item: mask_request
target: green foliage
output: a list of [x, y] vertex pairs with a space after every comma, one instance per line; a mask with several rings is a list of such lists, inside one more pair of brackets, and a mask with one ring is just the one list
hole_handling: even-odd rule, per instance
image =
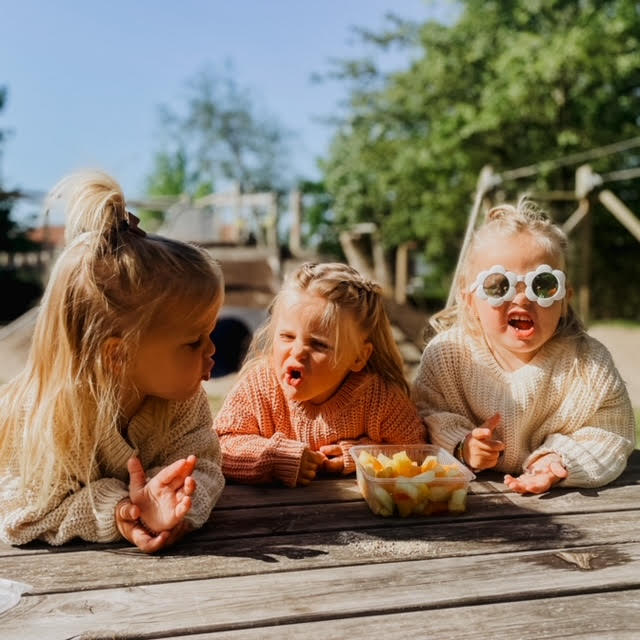
[[337, 259], [343, 258], [342, 250], [339, 239], [339, 234], [335, 224], [333, 212], [333, 200], [328, 193], [324, 183], [312, 181], [303, 181], [299, 186], [304, 201], [304, 246], [312, 247], [321, 255], [331, 256]]
[[[12, 320], [24, 312], [35, 303], [42, 293], [42, 285], [37, 274], [31, 269], [2, 268], [0, 272], [0, 289], [4, 300], [0, 308], [0, 323], [4, 323]], [[14, 200], [14, 196], [3, 192], [3, 186], [0, 180], [0, 251], [11, 254], [31, 251], [38, 249], [40, 245], [30, 240], [26, 234], [26, 230], [11, 217]], [[0, 112], [3, 109], [7, 94], [6, 87], [0, 87]], [[0, 129], [0, 159], [2, 149], [1, 145], [6, 137], [8, 131]]]
[[[499, 172], [611, 143], [640, 134], [640, 14], [633, 0], [518, 0], [509, 3], [484, 0], [463, 0], [458, 19], [449, 26], [433, 22], [415, 26], [395, 19], [386, 34], [364, 34], [369, 43], [387, 47], [392, 43], [409, 44], [418, 53], [408, 69], [384, 75], [370, 61], [343, 61], [337, 75], [352, 83], [348, 115], [336, 133], [323, 169], [326, 187], [333, 200], [333, 210], [337, 226], [364, 221], [377, 222], [389, 249], [407, 240], [419, 240], [430, 268], [426, 290], [446, 290], [457, 258], [478, 175], [483, 165], [490, 164]], [[575, 167], [541, 172], [533, 181], [503, 184], [505, 198], [514, 200], [522, 189], [573, 189]], [[618, 224], [604, 246], [599, 235], [594, 251], [594, 262], [605, 263], [623, 242], [625, 253], [637, 249], [637, 242]], [[630, 153], [594, 163], [596, 172], [638, 165], [638, 156]], [[622, 197], [632, 210], [640, 211], [640, 189], [629, 182]], [[627, 282], [638, 282], [640, 268], [620, 255], [620, 268], [631, 275]], [[618, 313], [637, 315], [640, 294], [636, 294]], [[560, 219], [571, 212], [558, 207], [553, 213]], [[606, 314], [610, 304], [603, 305], [595, 314]]]
[[268, 190], [281, 190], [285, 185], [284, 176], [288, 166], [288, 141], [290, 134], [275, 118], [264, 114], [257, 107], [257, 102], [248, 89], [238, 86], [232, 69], [228, 68], [221, 74], [208, 69], [198, 74], [189, 82], [186, 108], [181, 112], [164, 107], [162, 111], [162, 124], [174, 153], [159, 154], [154, 171], [150, 179], [150, 185], [182, 186], [185, 192], [193, 195], [211, 192], [213, 186], [222, 183], [234, 183], [244, 192]]

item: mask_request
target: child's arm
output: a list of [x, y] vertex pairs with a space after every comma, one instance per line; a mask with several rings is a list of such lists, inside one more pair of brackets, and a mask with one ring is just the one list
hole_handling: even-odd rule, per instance
[[[535, 449], [523, 463], [525, 472], [541, 457], [552, 453], [557, 454], [568, 475], [562, 482], [562, 486], [599, 487], [613, 481], [624, 471], [628, 458], [635, 445], [635, 418], [625, 386], [613, 364], [610, 354], [599, 344], [592, 347], [594, 355], [589, 379], [573, 381], [577, 392], [571, 396], [571, 405], [565, 409], [568, 413], [570, 409], [592, 411], [581, 426], [573, 430], [568, 427], [557, 428], [558, 416], [551, 416], [550, 420], [554, 421], [554, 432], [547, 436], [541, 446]], [[544, 422], [539, 428], [546, 429]]]
[[92, 542], [110, 542], [118, 540], [120, 536], [115, 520], [115, 510], [118, 503], [128, 496], [128, 488], [124, 482], [115, 478], [104, 478], [93, 481], [88, 487], [71, 480], [60, 486], [50, 494], [46, 508], [35, 510], [27, 492], [26, 498], [20, 499], [18, 493], [19, 481], [17, 474], [12, 476], [7, 475], [0, 479], [0, 539], [10, 544], [24, 544], [37, 538], [53, 545], [60, 545], [76, 537]]
[[177, 487], [189, 476], [193, 482], [193, 491], [180, 496], [189, 496], [192, 505], [184, 518], [193, 529], [201, 527], [208, 519], [224, 487], [224, 478], [222, 473], [220, 447], [216, 433], [212, 429], [212, 418], [206, 393], [201, 389], [195, 396], [184, 402], [177, 402], [173, 407], [165, 443], [163, 447], [164, 464], [146, 470], [148, 476], [152, 480], [165, 471], [168, 466], [180, 460], [185, 461], [194, 456], [198, 459], [194, 469], [183, 468], [176, 484]]
[[[287, 437], [277, 429], [274, 406], [275, 402], [270, 400], [269, 393], [274, 391], [273, 383], [265, 376], [259, 376], [259, 372], [250, 371], [246, 379], [231, 390], [214, 421], [214, 428], [219, 436], [222, 453], [222, 468], [225, 476], [242, 482], [253, 483], [262, 483], [278, 480], [291, 487], [296, 485], [299, 477], [302, 457], [306, 447], [304, 443]], [[283, 415], [281, 420], [289, 420], [289, 415]]]
[[464, 414], [467, 401], [462, 395], [461, 386], [457, 381], [460, 374], [461, 358], [455, 352], [455, 343], [443, 342], [438, 335], [425, 349], [412, 388], [412, 398], [427, 428], [430, 442], [448, 451], [453, 454], [457, 445], [466, 438], [477, 425]]

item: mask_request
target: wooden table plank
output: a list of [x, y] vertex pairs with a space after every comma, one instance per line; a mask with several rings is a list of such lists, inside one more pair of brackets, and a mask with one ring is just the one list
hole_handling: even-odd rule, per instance
[[585, 547], [579, 553], [543, 551], [437, 559], [323, 569], [181, 582], [117, 589], [100, 589], [87, 592], [24, 596], [18, 605], [3, 616], [3, 634], [24, 639], [65, 638], [81, 633], [124, 634], [141, 638], [221, 630], [329, 620], [364, 615], [376, 615], [493, 603], [500, 603], [570, 595], [638, 589], [640, 585], [640, 543]]
[[[322, 638], [322, 640], [340, 640], [373, 637], [396, 638], [449, 638], [457, 640], [477, 640], [481, 638], [517, 638], [521, 640], [539, 640], [565, 638], [576, 640], [637, 640], [640, 636], [640, 591], [630, 590], [605, 593], [541, 599], [433, 610], [406, 612], [372, 616], [361, 616], [327, 621], [284, 625], [203, 634], [189, 635], [188, 640], [213, 640], [223, 636], [227, 640], [269, 640]], [[166, 640], [186, 640], [187, 636], [172, 635]]]
[[[192, 535], [190, 540], [232, 540], [242, 536], [265, 536], [308, 533], [312, 532], [384, 528], [390, 526], [406, 527], [421, 526], [426, 522], [435, 524], [505, 518], [524, 518], [545, 515], [621, 511], [640, 508], [640, 485], [625, 485], [593, 489], [561, 490], [540, 496], [523, 496], [515, 493], [472, 495], [468, 497], [468, 510], [465, 514], [429, 516], [424, 518], [385, 518], [372, 514], [363, 500], [348, 503], [334, 502], [297, 505], [214, 510], [211, 520], [203, 528]], [[18, 548], [0, 543], [0, 556], [39, 553], [64, 553], [86, 548], [86, 543], [78, 541], [56, 548], [36, 542]], [[114, 548], [113, 544], [104, 546], [96, 548]], [[118, 544], [115, 548], [129, 546]]]
[[637, 511], [531, 518], [524, 520], [506, 520], [441, 524], [410, 527], [391, 527], [373, 530], [349, 530], [259, 538], [247, 537], [224, 541], [186, 542], [161, 554], [148, 556], [133, 548], [114, 549], [107, 552], [88, 549], [66, 554], [53, 554], [43, 562], [42, 554], [0, 557], [0, 576], [30, 584], [34, 594], [151, 584], [184, 580], [185, 575], [194, 580], [222, 577], [400, 561], [551, 549], [579, 549], [586, 546], [640, 542], [640, 510]]

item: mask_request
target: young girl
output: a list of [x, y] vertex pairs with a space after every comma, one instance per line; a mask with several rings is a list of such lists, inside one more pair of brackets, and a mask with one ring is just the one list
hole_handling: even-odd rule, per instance
[[457, 306], [436, 316], [436, 329], [454, 323], [426, 346], [412, 393], [433, 441], [476, 470], [492, 468], [521, 476], [505, 475], [505, 484], [518, 493], [541, 493], [560, 482], [563, 486], [596, 487], [611, 482], [623, 471], [635, 441], [634, 418], [627, 392], [606, 348], [586, 334], [569, 304], [570, 292], [565, 283], [567, 242], [563, 232], [529, 201], [521, 200], [517, 208], [505, 205], [491, 209], [487, 223], [477, 230], [462, 268], [458, 290]]
[[416, 443], [424, 441], [424, 427], [408, 395], [408, 386], [403, 376], [401, 356], [391, 334], [390, 324], [382, 305], [380, 289], [348, 266], [336, 263], [320, 264], [306, 263], [290, 276], [272, 304], [269, 322], [255, 336], [239, 381], [227, 397], [214, 422], [223, 451], [223, 473], [229, 478], [252, 483], [278, 480], [289, 486], [308, 485], [321, 469], [336, 473], [349, 473], [355, 469], [348, 452], [352, 445], [364, 442]]
[[83, 172], [64, 179], [51, 194], [64, 200], [67, 212], [66, 247], [54, 267], [41, 304], [28, 360], [23, 372], [0, 391], [0, 539], [18, 545], [38, 538], [57, 546], [77, 536], [89, 541], [108, 542], [124, 537], [144, 551], [153, 552], [178, 540], [184, 533], [205, 523], [223, 488], [218, 441], [211, 429], [212, 416], [200, 380], [209, 378], [214, 347], [209, 338], [223, 300], [223, 281], [218, 265], [203, 251], [187, 244], [145, 234], [137, 227], [138, 219], [126, 211], [124, 197], [118, 184], [102, 172]]

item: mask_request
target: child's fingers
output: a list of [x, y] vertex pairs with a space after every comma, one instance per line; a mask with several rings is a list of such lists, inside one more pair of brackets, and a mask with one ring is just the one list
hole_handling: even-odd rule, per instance
[[146, 483], [146, 475], [140, 459], [135, 456], [128, 460], [127, 465], [129, 473], [129, 491], [132, 502], [136, 502], [140, 499]]
[[191, 455], [186, 459], [180, 459], [175, 461], [160, 471], [157, 476], [158, 480], [172, 489], [177, 490], [184, 482], [186, 478], [192, 473], [195, 468], [197, 460], [195, 456]]
[[324, 469], [329, 472], [336, 473], [342, 471], [344, 467], [343, 459], [340, 455], [339, 457], [335, 457], [324, 461], [323, 466]]
[[502, 441], [491, 439], [482, 440], [478, 439], [476, 442], [471, 445], [477, 453], [490, 453], [502, 451], [506, 448]]
[[562, 479], [567, 477], [568, 473], [567, 469], [559, 462], [552, 462], [549, 467], [549, 470], [557, 477]]
[[128, 500], [123, 500], [118, 504], [116, 508], [117, 514], [120, 519], [124, 521], [135, 522], [138, 520], [140, 514], [140, 510], [137, 506], [133, 504]]
[[325, 445], [320, 447], [318, 451], [326, 456], [338, 456], [342, 455], [342, 449], [339, 445], [335, 444]]
[[504, 450], [504, 444], [502, 441], [492, 438], [493, 432], [487, 428], [477, 427], [471, 433], [471, 437], [468, 442], [468, 447], [479, 447], [486, 446], [493, 450]]
[[165, 545], [169, 537], [169, 531], [164, 531], [156, 536], [151, 536], [150, 534], [140, 527], [135, 527], [132, 533], [133, 541], [136, 546], [146, 553], [153, 553], [163, 548]]
[[190, 510], [192, 505], [192, 499], [188, 496], [184, 496], [181, 500], [176, 506], [174, 511], [176, 518], [182, 520]]
[[194, 495], [197, 485], [197, 483], [193, 476], [188, 476], [185, 480], [184, 485], [182, 490], [185, 495]]

